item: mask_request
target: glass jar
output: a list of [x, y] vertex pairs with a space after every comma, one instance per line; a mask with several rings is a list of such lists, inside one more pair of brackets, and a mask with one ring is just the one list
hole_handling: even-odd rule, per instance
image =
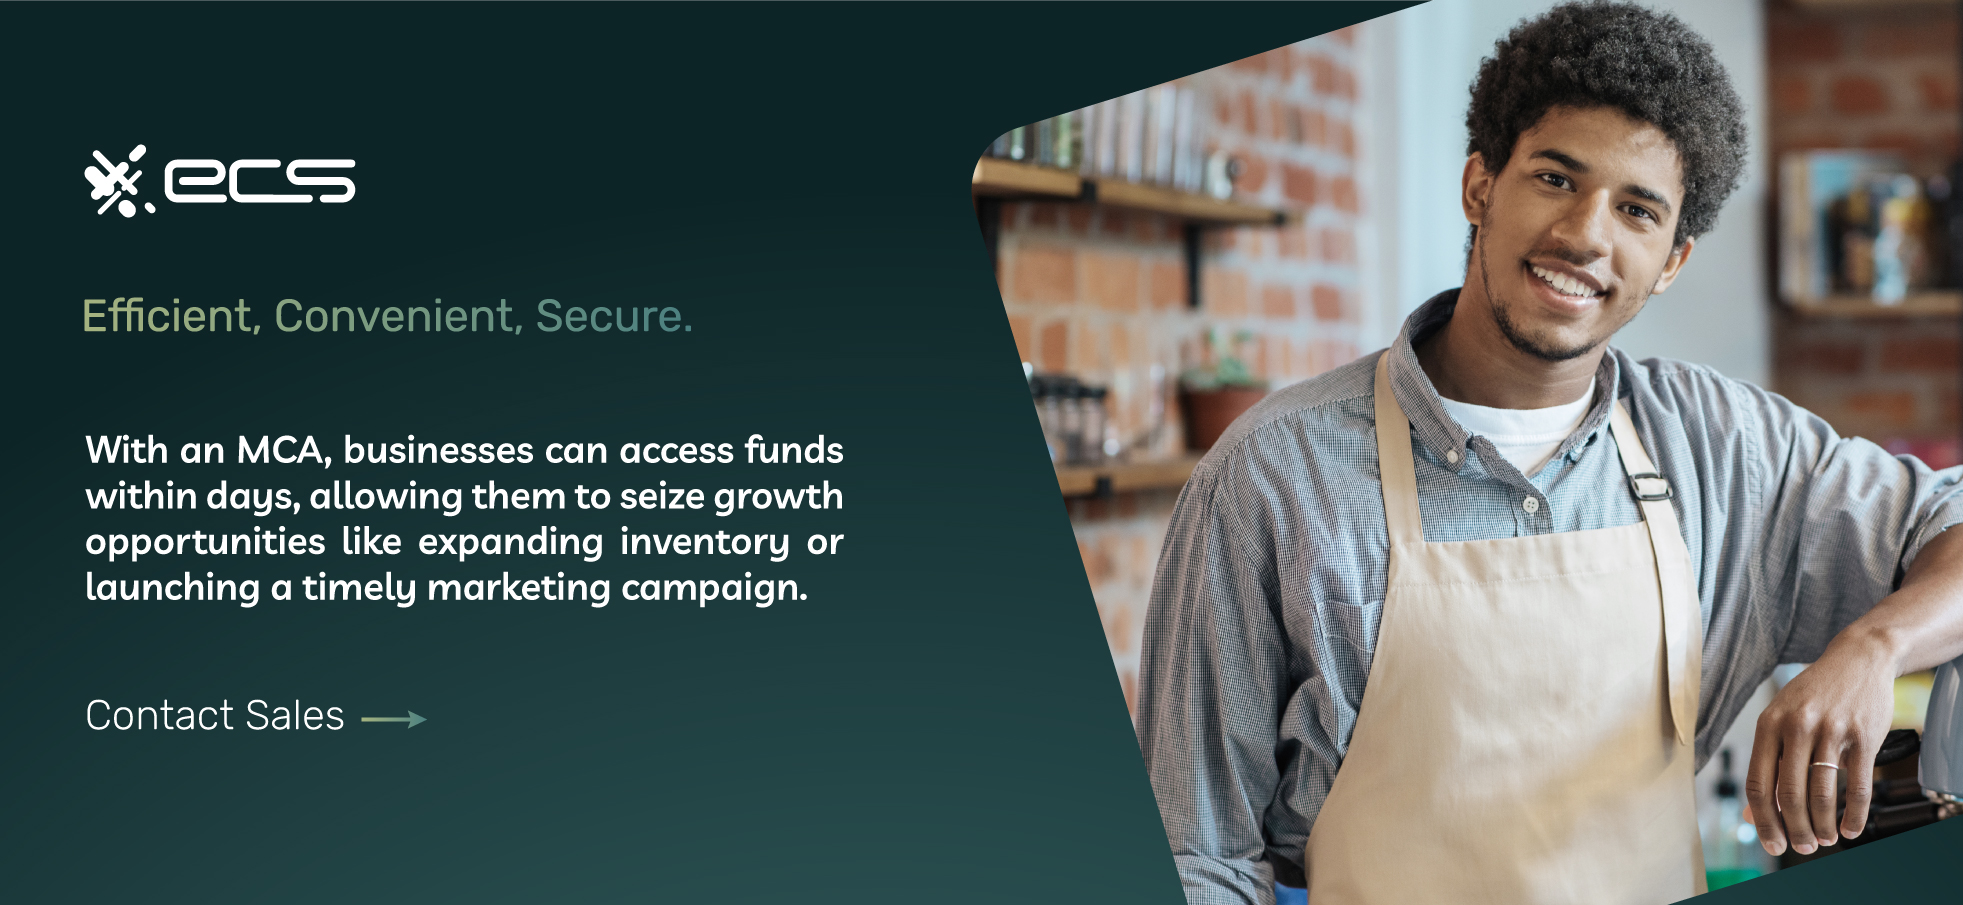
[[1058, 407], [1057, 431], [1066, 464], [1081, 464], [1083, 460], [1083, 422], [1081, 400], [1082, 387], [1074, 379], [1066, 378], [1064, 382], [1053, 389]]
[[1100, 386], [1086, 386], [1080, 396], [1083, 424], [1082, 456], [1086, 465], [1103, 461], [1107, 455], [1107, 442], [1113, 438], [1110, 421], [1106, 407], [1108, 388]]
[[1060, 440], [1059, 427], [1060, 409], [1054, 379], [1044, 375], [1034, 375], [1028, 381], [1034, 405], [1037, 411], [1040, 428], [1050, 460], [1055, 464], [1063, 462], [1064, 450]]

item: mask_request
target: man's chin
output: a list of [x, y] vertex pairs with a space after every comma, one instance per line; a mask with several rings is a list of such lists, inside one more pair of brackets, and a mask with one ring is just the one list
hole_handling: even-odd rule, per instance
[[1523, 330], [1506, 315], [1504, 309], [1495, 308], [1494, 314], [1498, 327], [1510, 344], [1523, 353], [1553, 363], [1570, 361], [1588, 354], [1600, 346], [1601, 340], [1576, 340], [1555, 335], [1550, 332]]

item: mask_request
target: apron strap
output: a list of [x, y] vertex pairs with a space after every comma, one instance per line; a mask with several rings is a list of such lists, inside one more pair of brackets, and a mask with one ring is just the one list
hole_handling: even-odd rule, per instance
[[1388, 370], [1390, 358], [1397, 351], [1393, 348], [1385, 351], [1379, 358], [1375, 379], [1375, 405], [1378, 457], [1390, 546], [1394, 548], [1403, 545], [1424, 543], [1415, 480], [1415, 467], [1410, 438], [1411, 427], [1392, 391]]
[[1690, 745], [1694, 737], [1696, 717], [1694, 691], [1697, 681], [1691, 661], [1690, 641], [1695, 629], [1701, 628], [1701, 614], [1671, 499], [1674, 493], [1666, 479], [1657, 474], [1625, 407], [1617, 400], [1610, 419], [1611, 436], [1642, 512], [1658, 573], [1661, 598], [1670, 704], [1679, 745]]

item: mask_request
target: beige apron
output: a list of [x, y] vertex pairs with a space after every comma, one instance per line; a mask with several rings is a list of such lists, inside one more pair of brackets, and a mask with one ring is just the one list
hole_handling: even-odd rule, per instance
[[1696, 691], [1699, 682], [1701, 621], [1688, 558], [1670, 503], [1624, 407], [1616, 403], [1610, 431], [1645, 521], [1625, 527], [1477, 541], [1425, 543], [1421, 528], [1408, 421], [1390, 388], [1385, 354], [1376, 377], [1377, 437], [1390, 544], [1388, 583], [1375, 652], [1349, 749], [1306, 845], [1304, 860], [1312, 905], [1360, 903], [1619, 903], [1661, 905], [1705, 891], [1693, 792]]

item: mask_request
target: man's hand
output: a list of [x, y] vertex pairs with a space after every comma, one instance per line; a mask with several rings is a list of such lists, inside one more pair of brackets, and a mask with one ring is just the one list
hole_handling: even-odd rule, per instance
[[[1963, 655], [1963, 525], [1936, 536], [1921, 549], [1897, 590], [1836, 636], [1819, 659], [1785, 687], [1759, 719], [1746, 784], [1747, 796], [1764, 848], [1776, 857], [1790, 844], [1800, 854], [1811, 854], [1819, 844], [1833, 845], [1841, 835], [1856, 837], [1863, 830], [1870, 800], [1874, 757], [1893, 717], [1893, 679], [1906, 673], [1934, 667]], [[1841, 772], [1848, 780], [1846, 815], [1835, 831], [1835, 784]], [[1839, 770], [1813, 766], [1817, 761], [1839, 765]]]
[[[1784, 688], [1758, 719], [1745, 790], [1763, 847], [1776, 857], [1790, 844], [1799, 854], [1811, 854], [1817, 846], [1834, 845], [1840, 836], [1855, 838], [1863, 831], [1870, 803], [1874, 757], [1891, 724], [1896, 660], [1887, 649], [1851, 629], [1836, 638], [1821, 657]], [[1836, 829], [1835, 809], [1837, 781], [1842, 772], [1847, 777], [1846, 810]], [[1835, 770], [1815, 763], [1835, 764]]]

